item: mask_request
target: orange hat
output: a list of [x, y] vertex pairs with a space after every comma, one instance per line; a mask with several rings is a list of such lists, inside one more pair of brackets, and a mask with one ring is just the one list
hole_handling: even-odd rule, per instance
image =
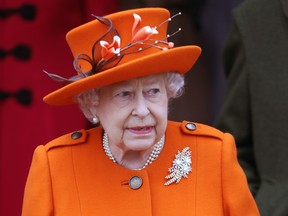
[[174, 47], [173, 43], [167, 41], [167, 23], [171, 20], [169, 11], [161, 8], [144, 8], [124, 11], [112, 14], [105, 17], [95, 17], [96, 19], [69, 31], [66, 36], [67, 41], [75, 58], [74, 62], [74, 66], [78, 74], [68, 79], [46, 72], [51, 78], [60, 81], [64, 81], [66, 85], [44, 97], [44, 101], [51, 105], [63, 105], [70, 104], [75, 102], [74, 97], [81, 92], [119, 82], [143, 76], [170, 71], [176, 72], [183, 74], [190, 70], [201, 53], [201, 49], [197, 46], [190, 46]]

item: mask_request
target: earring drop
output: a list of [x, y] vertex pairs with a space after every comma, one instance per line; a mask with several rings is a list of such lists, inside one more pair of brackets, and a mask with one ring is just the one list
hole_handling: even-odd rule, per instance
[[96, 124], [97, 122], [97, 117], [95, 116], [93, 116], [92, 121], [93, 124]]

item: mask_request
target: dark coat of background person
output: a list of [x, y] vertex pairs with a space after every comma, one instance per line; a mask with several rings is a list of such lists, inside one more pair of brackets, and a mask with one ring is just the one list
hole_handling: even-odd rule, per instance
[[288, 0], [247, 0], [234, 11], [235, 23], [226, 47], [224, 57], [226, 70], [228, 78], [226, 98], [220, 116], [216, 125], [219, 129], [232, 133], [235, 137], [238, 150], [238, 158], [246, 173], [252, 191], [258, 204], [262, 216], [288, 216], [288, 210], [288, 134], [287, 130], [288, 114], [288, 89], [287, 85], [288, 81]]

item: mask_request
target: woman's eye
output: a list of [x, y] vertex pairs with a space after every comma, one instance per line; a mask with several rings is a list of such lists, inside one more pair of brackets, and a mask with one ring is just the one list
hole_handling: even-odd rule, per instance
[[133, 94], [129, 91], [123, 91], [119, 93], [115, 96], [125, 98], [130, 96]]
[[159, 95], [160, 91], [160, 89], [156, 88], [152, 88], [154, 89], [150, 89], [147, 93], [147, 95], [152, 96], [154, 96]]
[[123, 107], [130, 103], [133, 99], [134, 95], [133, 91], [125, 90], [120, 90], [118, 91], [113, 93], [113, 99], [112, 99], [114, 104], [120, 107]]

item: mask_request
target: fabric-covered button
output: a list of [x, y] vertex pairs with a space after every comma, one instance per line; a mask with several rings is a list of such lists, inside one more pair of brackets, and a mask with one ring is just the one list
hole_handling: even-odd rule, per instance
[[187, 123], [186, 126], [186, 128], [191, 131], [197, 130], [195, 129], [197, 128], [195, 124], [190, 122], [191, 123]]
[[143, 181], [142, 180], [139, 176], [133, 176], [129, 181], [129, 187], [134, 190], [135, 190], [139, 189], [142, 185]]
[[73, 132], [71, 135], [71, 138], [75, 140], [81, 137], [82, 135], [82, 133], [78, 131], [77, 132]]

